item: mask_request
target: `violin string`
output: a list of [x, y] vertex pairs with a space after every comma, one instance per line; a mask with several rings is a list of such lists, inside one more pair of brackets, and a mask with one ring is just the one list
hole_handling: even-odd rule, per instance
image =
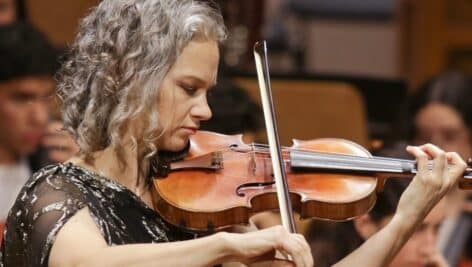
[[[309, 151], [311, 157], [309, 160], [319, 163], [318, 167], [332, 169], [336, 169], [342, 167], [343, 169], [348, 168], [364, 170], [368, 170], [389, 171], [398, 172], [400, 166], [392, 166], [391, 161], [387, 166], [383, 165], [381, 166], [377, 165], [373, 166], [371, 162], [365, 161], [365, 159], [360, 157], [359, 158], [353, 157], [349, 157], [347, 161], [345, 159], [339, 160], [339, 157], [334, 157], [326, 154], [321, 154], [317, 156], [313, 156], [311, 151]], [[257, 153], [265, 160], [271, 159], [269, 153], [264, 150], [258, 150], [263, 152]], [[290, 162], [290, 159], [284, 159], [284, 162]], [[249, 151], [239, 151], [245, 153], [253, 152]]]
[[[281, 148], [286, 151], [288, 150], [290, 151], [310, 153], [311, 155], [315, 156], [323, 157], [321, 158], [316, 158], [319, 160], [345, 160], [346, 163], [368, 164], [369, 166], [378, 164], [382, 165], [386, 164], [390, 166], [392, 162], [399, 163], [406, 163], [413, 164], [415, 171], [416, 169], [416, 161], [412, 160], [395, 158], [383, 157], [376, 156], [368, 157], [364, 157], [353, 155], [339, 153], [325, 152], [319, 152], [313, 151], [306, 149], [296, 149], [284, 146]], [[265, 153], [270, 154], [267, 150], [268, 146], [267, 144], [252, 143], [251, 146], [256, 149], [257, 148], [259, 153]], [[433, 162], [431, 159], [428, 163], [428, 168], [432, 170]], [[465, 171], [468, 172], [472, 172], [472, 168], [467, 167]]]
[[[315, 154], [326, 155], [328, 156], [333, 155], [338, 155], [342, 157], [353, 158], [363, 158], [367, 160], [374, 159], [389, 161], [393, 161], [411, 163], [415, 163], [415, 161], [413, 160], [397, 158], [381, 157], [377, 156], [367, 157], [363, 157], [354, 155], [338, 153], [328, 152], [322, 152], [312, 151], [308, 149], [299, 149], [283, 146], [282, 148], [286, 150], [301, 152], [307, 152]], [[262, 150], [268, 148], [268, 145], [266, 144], [253, 143], [254, 147], [258, 147]]]
[[[340, 158], [345, 163], [349, 164], [348, 168], [352, 168], [354, 170], [361, 170], [364, 168], [368, 169], [373, 167], [371, 162], [368, 160], [379, 160], [391, 162], [392, 160], [398, 163], [406, 162], [407, 163], [414, 164], [411, 172], [415, 172], [416, 168], [415, 161], [409, 160], [384, 157], [378, 157], [366, 158], [358, 156], [345, 154], [322, 152], [314, 152], [310, 150], [302, 149], [291, 149], [291, 151], [303, 152], [310, 154], [315, 154], [316, 156], [310, 159], [319, 162], [324, 163], [323, 168], [336, 169], [340, 167], [339, 162]], [[256, 163], [261, 159], [270, 167], [270, 153], [265, 149], [259, 148], [262, 146], [254, 143], [249, 150], [239, 150], [240, 153], [251, 153], [250, 156], [254, 165], [254, 169], [257, 169]], [[229, 152], [235, 152], [231, 147], [220, 152], [228, 152], [229, 153], [223, 153], [223, 160], [241, 160], [241, 155]], [[375, 168], [384, 168], [381, 170], [388, 170], [392, 167], [391, 165], [383, 166], [375, 165]], [[467, 168], [466, 171], [465, 178], [471, 178], [470, 172], [472, 172], [472, 168]], [[232, 176], [230, 175], [225, 175], [229, 178], [238, 179], [239, 175]], [[266, 181], [273, 181], [272, 177], [269, 174], [264, 176], [270, 180]], [[290, 163], [290, 159], [284, 158], [284, 163]], [[432, 169], [433, 165], [430, 161], [427, 168]], [[326, 161], [327, 158], [336, 161], [332, 162]], [[402, 169], [390, 170], [391, 171], [397, 171]]]
[[[290, 149], [291, 152], [300, 152], [307, 153], [313, 160], [317, 160], [319, 162], [324, 162], [328, 164], [335, 164], [333, 167], [338, 167], [336, 164], [354, 164], [358, 167], [372, 167], [395, 168], [395, 171], [402, 166], [397, 164], [399, 162], [388, 160], [377, 160], [373, 158], [369, 158], [352, 155], [336, 153], [330, 153], [316, 152], [308, 150], [300, 149]], [[254, 147], [259, 147], [260, 153], [269, 153], [262, 149], [267, 146], [255, 144]], [[284, 149], [287, 150], [287, 148]]]

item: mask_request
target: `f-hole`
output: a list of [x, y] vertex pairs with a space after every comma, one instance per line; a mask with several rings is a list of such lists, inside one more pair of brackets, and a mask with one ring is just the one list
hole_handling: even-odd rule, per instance
[[264, 183], [257, 182], [241, 184], [241, 185], [237, 187], [236, 192], [237, 195], [241, 197], [245, 197], [245, 193], [241, 192], [243, 190], [249, 188], [262, 188], [271, 186], [275, 184], [275, 181], [270, 181], [268, 182], [262, 182]]

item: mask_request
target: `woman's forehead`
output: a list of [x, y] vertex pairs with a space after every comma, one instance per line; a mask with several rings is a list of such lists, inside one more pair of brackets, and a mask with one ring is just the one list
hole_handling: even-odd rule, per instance
[[176, 77], [191, 77], [205, 81], [208, 83], [212, 83], [216, 82], [216, 77], [218, 65], [219, 57], [218, 44], [214, 41], [191, 41], [182, 51], [182, 52], [176, 60], [169, 72]]

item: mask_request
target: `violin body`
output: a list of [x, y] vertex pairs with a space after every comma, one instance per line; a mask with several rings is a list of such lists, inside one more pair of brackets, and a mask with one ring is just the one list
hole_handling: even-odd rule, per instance
[[[202, 131], [192, 136], [189, 154], [182, 162], [173, 163], [172, 170], [164, 177], [154, 178], [155, 191], [153, 195], [154, 206], [164, 219], [172, 224], [196, 231], [212, 231], [236, 224], [246, 224], [250, 216], [257, 212], [279, 209], [269, 153], [265, 150], [243, 143], [241, 134], [231, 136]], [[307, 141], [294, 140], [293, 146], [283, 151], [284, 163], [286, 167], [290, 196], [294, 210], [298, 212], [302, 218], [317, 218], [340, 221], [349, 219], [368, 212], [374, 204], [376, 199], [375, 193], [378, 181], [374, 176], [326, 171], [316, 172], [291, 167], [290, 154], [295, 150], [348, 154], [365, 158], [372, 157], [364, 148], [350, 141], [330, 138]]]

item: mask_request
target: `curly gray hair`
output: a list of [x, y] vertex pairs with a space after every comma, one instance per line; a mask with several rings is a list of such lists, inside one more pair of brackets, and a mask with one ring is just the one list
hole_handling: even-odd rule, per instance
[[226, 30], [221, 15], [218, 10], [202, 2], [190, 0], [104, 0], [86, 17], [82, 20], [76, 40], [71, 48], [71, 52], [58, 75], [58, 93], [63, 102], [63, 117], [65, 128], [76, 140], [83, 154], [87, 157], [93, 152], [112, 146], [119, 157], [123, 151], [119, 144], [127, 122], [138, 117], [143, 120], [144, 125], [143, 136], [134, 139], [138, 148], [138, 158], [143, 159], [154, 154], [158, 150], [153, 144], [158, 135], [158, 115], [155, 101], [158, 97], [158, 89], [164, 77], [183, 49], [192, 39], [197, 38], [222, 42], [226, 37]]

